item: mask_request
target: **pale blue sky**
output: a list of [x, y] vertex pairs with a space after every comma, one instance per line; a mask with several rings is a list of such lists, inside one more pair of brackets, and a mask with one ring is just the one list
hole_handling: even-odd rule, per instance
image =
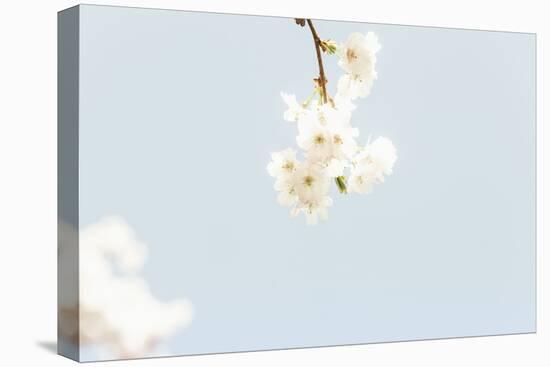
[[[321, 37], [344, 41], [351, 32], [376, 32], [382, 45], [377, 66], [379, 76], [369, 97], [359, 101], [351, 122], [361, 130], [360, 143], [365, 143], [369, 134], [391, 138], [399, 156], [392, 175], [367, 196], [333, 194], [334, 202], [327, 221], [308, 228], [303, 218], [289, 219], [288, 209], [277, 205], [273, 184], [265, 169], [270, 152], [295, 145], [295, 128], [281, 119], [284, 108], [279, 91], [293, 92], [302, 99], [308, 96], [317, 67], [310, 33], [289, 19], [95, 6], [81, 7], [80, 94], [80, 226], [85, 226], [110, 213], [124, 217], [151, 250], [144, 273], [157, 297], [166, 300], [182, 297], [192, 300], [197, 312], [191, 326], [172, 339], [168, 346], [174, 355], [526, 332], [535, 331], [535, 35], [527, 34], [324, 21], [314, 21]], [[331, 89], [341, 73], [334, 57], [324, 57]]]

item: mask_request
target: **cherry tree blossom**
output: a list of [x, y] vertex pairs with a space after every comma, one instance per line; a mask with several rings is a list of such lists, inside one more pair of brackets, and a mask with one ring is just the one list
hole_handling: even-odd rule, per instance
[[[296, 124], [297, 131], [296, 144], [302, 151], [303, 161], [298, 158], [297, 151], [291, 148], [272, 153], [270, 162], [267, 167], [268, 173], [275, 178], [274, 188], [278, 193], [278, 204], [290, 207], [292, 217], [304, 212], [307, 224], [314, 225], [318, 223], [318, 218], [327, 219], [329, 208], [334, 202], [328, 193], [333, 181], [341, 194], [353, 193], [364, 194], [370, 193], [374, 185], [384, 182], [385, 176], [392, 174], [393, 166], [397, 158], [396, 150], [391, 140], [385, 137], [380, 137], [362, 147], [356, 142], [360, 131], [351, 124], [352, 113], [356, 108], [354, 100], [368, 96], [377, 77], [376, 66], [377, 54], [381, 48], [378, 38], [372, 31], [366, 34], [352, 33], [344, 43], [338, 44], [332, 40], [324, 40], [319, 37], [311, 19], [295, 19], [296, 23], [303, 27], [308, 26], [313, 38], [319, 71], [319, 75], [315, 78], [313, 96], [300, 103], [294, 94], [281, 93], [282, 98], [287, 107], [283, 114], [283, 119]], [[327, 91], [327, 80], [323, 66], [322, 53], [336, 56], [338, 65], [344, 72], [338, 80], [336, 93], [333, 97]]]

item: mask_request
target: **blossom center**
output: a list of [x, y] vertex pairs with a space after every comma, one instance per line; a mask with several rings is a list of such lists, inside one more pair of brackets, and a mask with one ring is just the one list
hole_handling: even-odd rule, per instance
[[314, 182], [314, 178], [313, 177], [308, 175], [309, 176], [304, 177], [304, 185], [310, 187], [312, 186]]
[[321, 112], [319, 112], [318, 115], [318, 119], [321, 124], [324, 125], [326, 124], [326, 120], [325, 115]]
[[316, 134], [318, 135], [314, 136], [314, 142], [315, 144], [320, 145], [324, 144], [326, 140], [323, 134]]
[[294, 167], [294, 162], [290, 161], [286, 161], [284, 165], [281, 167], [285, 170], [289, 171], [293, 171], [295, 166]]
[[346, 52], [346, 56], [349, 62], [351, 62], [358, 58], [354, 50], [348, 48]]

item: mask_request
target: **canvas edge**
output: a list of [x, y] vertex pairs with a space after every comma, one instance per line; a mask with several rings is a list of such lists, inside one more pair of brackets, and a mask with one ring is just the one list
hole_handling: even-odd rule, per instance
[[61, 355], [76, 361], [80, 361], [79, 294], [79, 157], [78, 151], [79, 121], [79, 48], [80, 5], [57, 12], [57, 116], [58, 120], [57, 133], [57, 162], [58, 166], [57, 179], [58, 236], [57, 293], [57, 353]]

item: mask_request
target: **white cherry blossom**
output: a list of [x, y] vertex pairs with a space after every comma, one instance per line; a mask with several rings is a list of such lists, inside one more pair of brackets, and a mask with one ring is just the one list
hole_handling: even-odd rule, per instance
[[327, 125], [323, 125], [318, 119], [309, 119], [307, 122], [305, 121], [300, 124], [300, 131], [296, 139], [298, 146], [304, 150], [307, 158], [312, 161], [317, 161], [324, 162], [332, 157], [332, 150], [333, 148], [331, 131]]
[[267, 167], [268, 173], [273, 177], [278, 178], [287, 176], [293, 173], [296, 169], [299, 163], [296, 157], [296, 152], [293, 148], [288, 148], [279, 152], [275, 152], [271, 154], [272, 160]]
[[306, 220], [307, 225], [317, 225], [319, 217], [324, 220], [328, 219], [328, 212], [327, 208], [332, 206], [333, 200], [328, 196], [324, 196], [316, 200], [312, 200], [305, 202], [301, 202], [300, 205], [295, 207], [292, 212], [292, 216], [295, 216], [302, 212], [305, 214]]
[[374, 181], [373, 177], [368, 168], [360, 167], [352, 170], [348, 182], [348, 188], [349, 192], [355, 192], [361, 194], [366, 194], [371, 192], [373, 187]]
[[372, 82], [364, 79], [358, 75], [344, 74], [339, 78], [337, 86], [337, 96], [348, 99], [352, 100], [365, 97], [370, 93], [372, 86]]
[[284, 120], [291, 122], [295, 122], [299, 120], [300, 116], [307, 112], [302, 105], [296, 101], [296, 96], [292, 94], [287, 94], [281, 91], [281, 96], [285, 103], [287, 104], [288, 108], [283, 115]]
[[360, 165], [368, 165], [373, 166], [379, 177], [384, 174], [388, 175], [392, 174], [393, 165], [394, 165], [397, 159], [396, 149], [391, 140], [385, 137], [379, 137], [369, 144], [357, 155], [356, 160]]
[[340, 160], [333, 158], [328, 163], [324, 170], [324, 173], [329, 177], [334, 178], [345, 175], [344, 174], [344, 170], [348, 165], [347, 161], [343, 160]]
[[314, 225], [318, 223], [318, 218], [327, 219], [327, 208], [332, 205], [332, 199], [328, 196], [328, 192], [330, 185], [330, 178], [324, 174], [323, 170], [316, 162], [306, 162], [296, 173], [296, 186], [295, 186], [298, 199], [297, 203], [291, 213], [294, 216], [301, 212], [305, 214], [307, 224]]
[[372, 32], [365, 34], [355, 32], [350, 35], [345, 43], [339, 47], [339, 52], [340, 58], [338, 64], [346, 73], [338, 80], [338, 94], [354, 99], [360, 97], [364, 97], [369, 94], [374, 81], [377, 77], [376, 67], [376, 55], [381, 47], [378, 41], [378, 37]]
[[349, 182], [349, 188], [350, 192], [355, 192], [363, 194], [368, 193], [372, 190], [372, 186], [376, 183], [384, 182], [384, 175], [388, 175], [392, 174], [393, 166], [397, 158], [395, 147], [389, 139], [384, 137], [380, 137], [366, 146], [354, 159]]

